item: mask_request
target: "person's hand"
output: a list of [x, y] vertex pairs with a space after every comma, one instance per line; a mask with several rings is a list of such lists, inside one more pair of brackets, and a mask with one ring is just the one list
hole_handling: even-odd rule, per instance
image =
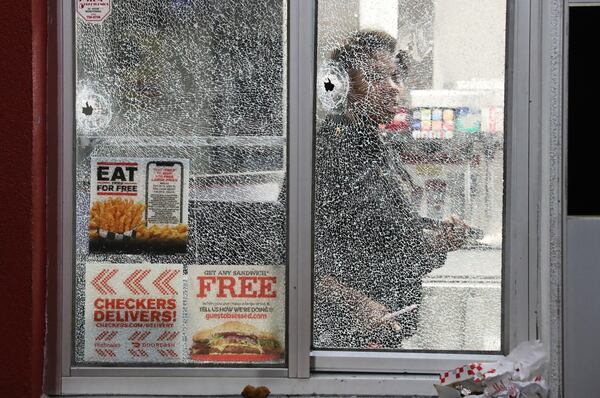
[[442, 229], [438, 237], [440, 240], [441, 246], [447, 251], [452, 251], [457, 250], [464, 245], [466, 238], [466, 232], [469, 227], [462, 219], [455, 215], [451, 215], [442, 221]]
[[357, 297], [356, 318], [363, 323], [365, 329], [370, 330], [376, 329], [383, 325], [387, 325], [396, 332], [402, 330], [401, 326], [393, 317], [391, 318], [387, 317], [391, 312], [388, 307], [380, 303], [365, 296], [362, 297], [358, 298]]
[[396, 331], [402, 330], [401, 326], [394, 318], [385, 317], [391, 313], [390, 309], [384, 305], [372, 299], [363, 293], [357, 290], [344, 285], [331, 276], [324, 276], [317, 285], [318, 288], [324, 288], [328, 295], [341, 309], [352, 310], [353, 315], [358, 325], [364, 330], [373, 330], [384, 325], [389, 325], [389, 327]]

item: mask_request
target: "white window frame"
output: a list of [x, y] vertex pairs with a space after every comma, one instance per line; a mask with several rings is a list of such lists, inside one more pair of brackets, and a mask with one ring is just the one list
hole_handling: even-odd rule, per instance
[[[274, 394], [380, 394], [433, 395], [433, 385], [439, 372], [467, 362], [496, 360], [498, 355], [396, 352], [311, 351], [312, 263], [312, 180], [313, 164], [315, 37], [316, 0], [288, 0], [288, 157], [288, 267], [288, 369], [261, 368], [93, 367], [72, 367], [72, 283], [74, 207], [73, 199], [74, 75], [74, 0], [58, 0], [50, 3], [49, 36], [49, 176], [49, 185], [57, 187], [56, 205], [48, 211], [50, 233], [56, 234], [56, 247], [49, 249], [47, 366], [46, 371], [46, 393], [54, 394], [236, 395], [247, 384], [268, 385]], [[506, 107], [505, 175], [506, 181], [504, 250], [502, 352], [506, 353], [519, 342], [538, 337], [538, 313], [539, 291], [537, 261], [538, 239], [538, 162], [535, 134], [536, 122], [530, 113], [530, 101], [533, 96], [531, 60], [536, 50], [532, 46], [532, 27], [540, 23], [538, 13], [532, 5], [537, 0], [507, 0]]]

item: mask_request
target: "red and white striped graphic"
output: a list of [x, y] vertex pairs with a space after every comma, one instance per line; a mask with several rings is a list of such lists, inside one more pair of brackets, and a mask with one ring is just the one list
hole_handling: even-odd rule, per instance
[[112, 331], [105, 330], [97, 336], [96, 337], [95, 341], [110, 341], [114, 339], [118, 334], [118, 332], [116, 331]]
[[132, 293], [137, 295], [142, 294], [146, 295], [150, 293], [145, 288], [140, 282], [152, 271], [149, 269], [137, 269], [131, 273], [123, 282], [126, 288]]
[[106, 349], [96, 348], [95, 350], [98, 355], [103, 358], [111, 358], [116, 357], [116, 356], [115, 352], [111, 349]]
[[170, 349], [163, 350], [161, 349], [157, 349], [158, 353], [162, 356], [160, 357], [173, 358], [177, 358], [178, 356], [178, 355], [174, 350]]
[[132, 357], [141, 358], [145, 358], [149, 356], [149, 354], [143, 349], [129, 349], [128, 351], [131, 355]]
[[146, 339], [150, 334], [152, 332], [148, 331], [144, 331], [144, 332], [139, 331], [135, 331], [128, 339], [128, 340], [133, 341], [142, 341]]
[[165, 331], [158, 337], [157, 341], [171, 341], [175, 339], [179, 334], [179, 332], [173, 331]]
[[165, 295], [171, 294], [176, 295], [179, 293], [169, 284], [174, 277], [179, 273], [180, 269], [166, 269], [153, 281], [153, 285], [158, 289], [158, 291]]
[[118, 273], [118, 269], [102, 269], [102, 271], [93, 278], [91, 282], [92, 286], [102, 294], [116, 294], [116, 291], [107, 283]]

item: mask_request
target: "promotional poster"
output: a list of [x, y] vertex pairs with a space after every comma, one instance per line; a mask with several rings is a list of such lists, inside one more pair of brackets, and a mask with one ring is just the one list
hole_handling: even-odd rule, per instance
[[151, 362], [182, 361], [182, 279], [183, 269], [181, 264], [126, 264], [86, 263], [85, 327], [85, 361], [132, 362]]
[[153, 252], [158, 253], [186, 252], [188, 240], [188, 202], [189, 180], [189, 161], [185, 159], [97, 158], [92, 158], [91, 163], [89, 238], [91, 252], [110, 253], [120, 252], [129, 253]]
[[285, 360], [285, 269], [280, 266], [262, 266], [194, 265], [189, 267], [188, 292], [188, 308], [189, 332], [187, 338], [187, 347], [191, 360], [212, 363], [255, 363], [282, 364]]

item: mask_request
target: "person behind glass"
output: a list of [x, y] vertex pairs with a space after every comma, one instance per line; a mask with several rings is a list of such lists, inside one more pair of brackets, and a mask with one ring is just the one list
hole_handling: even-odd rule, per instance
[[344, 109], [327, 115], [316, 135], [315, 156], [315, 299], [313, 323], [318, 346], [332, 348], [399, 348], [403, 339], [413, 334], [416, 328], [423, 276], [444, 264], [447, 253], [463, 246], [467, 225], [455, 216], [447, 218], [437, 230], [424, 230], [421, 217], [414, 211], [403, 187], [407, 185], [408, 173], [382, 141], [378, 125], [389, 122], [395, 114], [404, 91], [398, 76], [405, 64], [399, 64], [395, 51], [396, 39], [380, 31], [359, 31], [350, 35], [344, 44], [331, 53], [331, 61], [348, 74], [350, 86]]

